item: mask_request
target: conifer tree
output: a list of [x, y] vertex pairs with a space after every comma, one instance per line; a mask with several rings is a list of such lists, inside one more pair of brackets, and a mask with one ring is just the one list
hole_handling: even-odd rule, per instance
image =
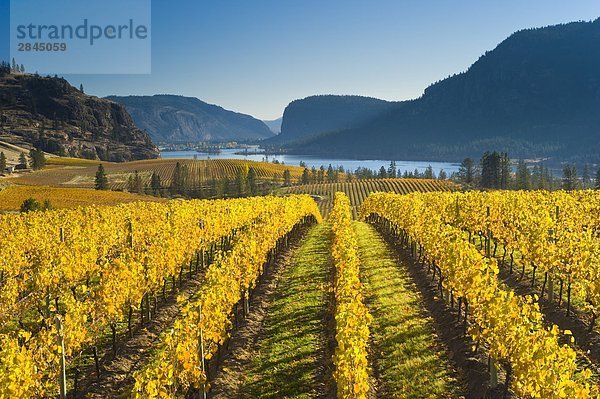
[[24, 152], [21, 152], [19, 158], [19, 163], [26, 166], [27, 168], [28, 164], [27, 158]]
[[470, 185], [474, 184], [475, 178], [475, 167], [473, 159], [469, 158], [465, 158], [461, 164], [459, 170], [458, 175], [461, 182], [466, 185]]
[[392, 160], [390, 163], [390, 165], [387, 171], [390, 178], [395, 178], [397, 177], [397, 173], [396, 162]]
[[518, 161], [516, 173], [516, 189], [521, 190], [529, 190], [531, 187], [531, 174], [527, 165], [525, 161], [522, 159]]
[[[291, 173], [289, 169], [286, 169], [284, 172], [283, 176], [284, 180], [284, 185], [287, 186], [291, 186]], [[305, 170], [306, 172], [306, 169]]]
[[254, 196], [258, 194], [257, 176], [255, 171], [254, 168], [249, 168], [247, 176], [248, 188], [250, 195]]
[[107, 190], [109, 189], [108, 180], [105, 170], [102, 164], [100, 164], [96, 173], [95, 178], [95, 189], [98, 190]]
[[29, 155], [31, 168], [34, 170], [38, 170], [42, 169], [45, 165], [46, 164], [46, 160], [44, 152], [40, 149], [35, 149], [35, 148], [30, 150], [30, 154]]
[[160, 196], [162, 187], [160, 176], [155, 172], [153, 172], [151, 178], [151, 182], [150, 187], [153, 195], [156, 196]]
[[577, 171], [575, 165], [570, 164], [566, 164], [563, 168], [563, 178], [562, 185], [563, 189], [569, 191], [577, 189]]
[[301, 179], [301, 184], [309, 184], [310, 182], [310, 177], [309, 170], [306, 168], [304, 168], [303, 173]]

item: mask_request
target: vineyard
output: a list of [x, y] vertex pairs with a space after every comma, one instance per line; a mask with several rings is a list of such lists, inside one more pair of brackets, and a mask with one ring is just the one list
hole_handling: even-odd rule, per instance
[[448, 181], [444, 181], [424, 179], [391, 179], [379, 179], [357, 180], [348, 182], [330, 183], [317, 183], [305, 185], [294, 186], [283, 190], [285, 193], [296, 194], [307, 194], [318, 197], [319, 208], [323, 216], [327, 216], [332, 208], [336, 192], [343, 192], [350, 200], [352, 218], [356, 219], [361, 205], [371, 193], [378, 192], [390, 192], [400, 194], [407, 194], [413, 192], [448, 191], [453, 191], [459, 188], [453, 183]]
[[[600, 393], [590, 369], [580, 369], [577, 362], [577, 350], [562, 342], [565, 335], [573, 344], [572, 331], [544, 325], [544, 317], [537, 302], [538, 297], [520, 297], [498, 280], [498, 262], [492, 254], [491, 247], [494, 237], [492, 227], [491, 206], [486, 206], [483, 212], [477, 205], [493, 204], [493, 198], [497, 200], [496, 212], [504, 204], [503, 212], [495, 213], [501, 225], [512, 233], [505, 236], [514, 236], [519, 230], [510, 218], [511, 212], [524, 212], [519, 215], [531, 231], [544, 231], [528, 243], [540, 247], [539, 253], [552, 254], [555, 245], [576, 249], [579, 241], [561, 242], [556, 236], [580, 233], [586, 242], [586, 254], [596, 260], [599, 255], [598, 225], [594, 217], [570, 220], [564, 232], [544, 230], [545, 226], [537, 226], [535, 222], [548, 218], [548, 224], [558, 228], [557, 223], [547, 216], [548, 211], [536, 193], [514, 193], [513, 198], [507, 193], [442, 195], [416, 194], [401, 196], [381, 193], [370, 197], [361, 210], [362, 215], [388, 233], [401, 245], [410, 247], [414, 257], [438, 277], [439, 292], [451, 305], [456, 297], [458, 304], [458, 314], [463, 320], [478, 349], [484, 345], [489, 353], [489, 365], [493, 381], [496, 385], [499, 364], [506, 369], [506, 388], [511, 387], [519, 397], [534, 398], [576, 398], [597, 397]], [[579, 278], [588, 300], [594, 299], [598, 273], [595, 261], [580, 263], [579, 258], [583, 253], [566, 253], [567, 257], [561, 259], [569, 286], [577, 280], [577, 268], [581, 274], [595, 277]], [[467, 220], [484, 220], [481, 230], [471, 230], [481, 235], [485, 234], [484, 253], [471, 240], [460, 228], [452, 225], [461, 222], [461, 214]], [[583, 208], [596, 206], [598, 202], [589, 202], [596, 194], [588, 193], [591, 197], [559, 193], [545, 195], [556, 201], [562, 199], [581, 212]], [[480, 200], [471, 202], [471, 195]], [[532, 234], [525, 229], [524, 236]]]
[[[0, 398], [204, 398], [219, 399], [248, 397], [275, 398], [337, 397], [342, 399], [393, 398], [460, 398], [585, 399], [600, 398], [597, 314], [600, 306], [600, 195], [596, 192], [456, 192], [453, 184], [428, 180], [390, 179], [295, 186], [289, 190], [328, 198], [331, 210], [307, 195], [200, 201], [135, 202], [117, 205], [0, 215]], [[330, 216], [323, 222], [319, 208]]]
[[68, 208], [75, 208], [81, 206], [88, 206], [91, 204], [106, 206], [114, 205], [139, 201], [163, 201], [159, 198], [139, 195], [124, 192], [104, 191], [99, 191], [87, 189], [68, 188], [39, 186], [12, 186], [0, 191], [0, 212], [18, 211], [22, 203], [29, 198], [33, 198], [41, 203], [47, 200], [51, 202], [52, 207], [57, 209]]
[[[177, 161], [187, 167], [191, 185], [196, 186], [207, 183], [214, 179], [218, 180], [227, 179], [234, 180], [239, 172], [248, 166], [255, 169], [258, 179], [282, 181], [285, 170], [289, 170], [293, 180], [297, 181], [301, 176], [304, 169], [300, 167], [277, 164], [239, 160], [202, 160], [184, 159], [178, 160], [164, 159], [118, 163], [107, 163], [103, 162], [109, 182], [110, 190], [125, 190], [130, 176], [138, 170], [144, 185], [149, 185], [152, 173], [158, 174], [164, 187], [170, 186]], [[28, 185], [39, 185], [78, 188], [93, 188], [95, 175], [99, 161], [75, 160], [68, 158], [49, 158], [48, 163], [49, 167], [43, 170], [13, 178], [14, 183]]]

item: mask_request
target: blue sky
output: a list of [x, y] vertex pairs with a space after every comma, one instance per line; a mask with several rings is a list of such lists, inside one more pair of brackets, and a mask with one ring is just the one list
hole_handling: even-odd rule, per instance
[[[464, 70], [486, 51], [491, 49], [516, 30], [578, 20], [590, 20], [600, 17], [600, 1], [596, 0], [429, 0], [328, 0], [214, 0], [153, 0], [152, 5], [152, 74], [147, 76], [126, 75], [66, 75], [73, 85], [83, 84], [87, 93], [101, 96], [110, 95], [171, 93], [195, 97], [264, 119], [278, 118], [291, 100], [315, 94], [358, 94], [393, 100], [417, 98], [430, 83]], [[0, 54], [6, 56], [8, 49], [8, 0], [0, 0]]]

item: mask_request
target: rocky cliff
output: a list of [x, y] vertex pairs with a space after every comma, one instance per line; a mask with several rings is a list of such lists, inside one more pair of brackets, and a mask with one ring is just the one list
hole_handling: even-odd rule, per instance
[[148, 135], [137, 127], [124, 107], [114, 102], [87, 95], [74, 88], [64, 79], [22, 74], [12, 74], [5, 71], [0, 71], [0, 139], [10, 143], [40, 148], [47, 152], [59, 155], [118, 162], [154, 158], [159, 157], [159, 151]]

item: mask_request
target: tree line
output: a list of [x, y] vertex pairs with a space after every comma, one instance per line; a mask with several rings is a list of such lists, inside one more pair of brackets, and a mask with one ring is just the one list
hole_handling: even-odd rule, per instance
[[535, 163], [530, 167], [524, 159], [517, 160], [513, 173], [514, 162], [509, 158], [508, 153], [495, 152], [485, 152], [478, 164], [471, 157], [463, 160], [457, 173], [451, 177], [467, 188], [518, 190], [551, 190], [562, 189], [566, 190], [587, 189], [600, 189], [600, 167], [594, 172], [590, 165], [584, 165], [581, 176], [578, 174], [577, 167], [573, 164], [567, 163], [562, 166], [562, 176], [554, 176], [553, 172], [548, 167], [541, 163]]
[[[260, 180], [255, 169], [246, 165], [238, 170], [235, 177], [231, 179], [226, 177], [218, 179], [214, 178], [204, 182], [194, 179], [187, 165], [177, 162], [174, 168], [172, 177], [169, 183], [165, 185], [158, 173], [152, 172], [149, 182], [145, 183], [141, 173], [137, 171], [130, 175], [126, 187], [127, 191], [134, 193], [164, 197], [178, 197], [203, 199], [214, 198], [245, 197], [250, 196], [265, 195], [271, 192], [273, 188], [281, 185], [278, 176], [274, 176], [272, 181]], [[105, 168], [101, 163], [97, 170], [95, 178], [95, 190], [109, 190], [110, 186]], [[283, 174], [283, 185], [288, 186], [292, 184], [291, 172], [286, 169]]]

